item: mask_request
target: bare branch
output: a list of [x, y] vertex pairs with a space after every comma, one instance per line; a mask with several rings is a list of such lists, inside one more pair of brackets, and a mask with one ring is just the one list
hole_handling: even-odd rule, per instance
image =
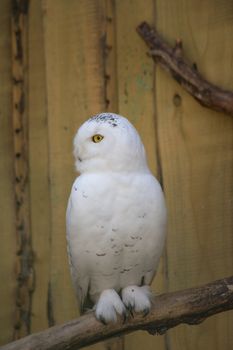
[[144, 40], [149, 48], [150, 48], [153, 59], [160, 64], [162, 68], [169, 72], [173, 78], [203, 106], [210, 108], [214, 110], [226, 113], [233, 116], [233, 92], [221, 89], [221, 88], [212, 84], [203, 78], [197, 70], [196, 65], [189, 64], [182, 56], [182, 41], [178, 39], [174, 48], [170, 47], [161, 37], [156, 30], [152, 29], [145, 21], [137, 27], [137, 31]]
[[103, 325], [94, 317], [93, 311], [77, 319], [58, 326], [52, 327], [42, 332], [31, 335], [11, 343], [0, 348], [0, 350], [62, 350], [66, 349], [73, 350], [104, 340], [108, 338], [132, 332], [136, 330], [145, 330], [152, 334], [163, 334], [170, 328], [174, 327], [182, 323], [186, 323], [191, 325], [198, 324], [208, 317], [215, 314], [228, 310], [233, 309], [233, 276], [207, 284], [203, 286], [176, 292], [159, 295], [154, 300], [152, 310], [146, 317], [136, 314], [124, 323], [120, 320], [117, 324]]

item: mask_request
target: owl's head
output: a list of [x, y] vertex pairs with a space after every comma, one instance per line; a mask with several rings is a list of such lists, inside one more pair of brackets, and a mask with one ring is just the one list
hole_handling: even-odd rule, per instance
[[137, 172], [148, 170], [144, 148], [138, 133], [131, 123], [125, 118], [119, 115], [111, 113], [101, 113], [90, 118], [80, 127], [74, 139], [74, 152], [76, 168], [81, 173], [88, 172], [111, 171], [115, 171], [128, 172], [132, 171]]

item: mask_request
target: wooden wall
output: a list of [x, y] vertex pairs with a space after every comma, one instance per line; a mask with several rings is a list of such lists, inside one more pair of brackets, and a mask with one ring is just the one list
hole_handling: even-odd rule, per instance
[[[72, 140], [75, 132], [82, 122], [91, 115], [105, 110], [117, 112], [129, 118], [139, 131], [147, 149], [150, 166], [163, 184], [169, 212], [169, 231], [166, 250], [153, 286], [154, 291], [175, 290], [193, 286], [232, 274], [233, 268], [233, 180], [233, 118], [201, 107], [146, 55], [147, 48], [134, 29], [143, 19], [155, 25], [162, 35], [172, 44], [176, 38], [183, 38], [185, 54], [191, 62], [195, 61], [199, 69], [207, 79], [225, 88], [233, 90], [233, 0], [199, 0], [114, 0], [31, 0], [28, 9], [22, 10], [20, 19], [16, 16], [10, 0], [1, 0], [0, 5], [0, 183], [0, 217], [1, 223], [0, 268], [1, 283], [0, 292], [0, 343], [4, 344], [29, 332], [35, 332], [76, 317], [78, 313], [67, 262], [65, 234], [65, 210], [70, 188], [75, 176], [72, 154]], [[139, 332], [126, 336], [125, 349], [190, 350], [220, 350], [233, 348], [233, 313], [229, 312], [211, 318], [198, 326], [180, 326], [168, 332], [165, 336], [155, 337]], [[24, 106], [19, 117], [15, 100], [13, 75], [15, 62], [11, 20], [19, 20], [24, 37], [22, 48], [24, 56], [18, 63], [22, 65]], [[20, 215], [28, 222], [25, 241], [27, 248], [18, 249], [20, 228], [16, 225]], [[16, 182], [17, 162], [21, 162], [26, 169], [25, 186], [20, 188]], [[22, 278], [22, 256], [29, 267], [26, 283]], [[21, 161], [15, 154], [18, 139], [23, 144]], [[15, 127], [18, 118], [22, 118], [23, 134], [17, 133]], [[16, 203], [18, 188], [24, 198], [19, 210]], [[101, 343], [91, 348], [103, 349]]]

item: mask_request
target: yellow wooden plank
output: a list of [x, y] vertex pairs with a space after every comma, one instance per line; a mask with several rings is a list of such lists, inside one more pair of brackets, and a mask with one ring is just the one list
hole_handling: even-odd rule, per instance
[[15, 208], [14, 197], [13, 150], [13, 133], [11, 121], [12, 102], [12, 88], [11, 53], [11, 34], [10, 30], [11, 16], [11, 8], [9, 0], [2, 0], [0, 7], [0, 61], [1, 59], [0, 70], [1, 81], [0, 88], [0, 177], [1, 178], [0, 185], [0, 208], [1, 236], [0, 255], [1, 259], [0, 268], [1, 283], [0, 294], [1, 305], [0, 320], [0, 345], [12, 341], [14, 325], [15, 299], [14, 293], [16, 286], [16, 280], [14, 270], [16, 249], [15, 234]]
[[104, 60], [104, 76], [105, 82], [104, 86], [105, 104], [105, 110], [110, 112], [117, 113], [118, 111], [118, 99], [117, 76], [117, 71], [116, 32], [116, 20], [115, 5], [114, 0], [105, 0], [103, 8], [104, 12], [103, 23], [102, 47]]
[[[153, 1], [144, 2], [139, 0], [128, 0], [124, 1], [115, 1], [116, 21], [116, 43], [117, 65], [118, 107], [119, 113], [125, 116], [132, 122], [139, 132], [143, 140], [147, 152], [149, 164], [151, 169], [156, 175], [160, 177], [157, 143], [156, 128], [155, 93], [154, 88], [154, 63], [146, 54], [146, 48], [144, 43], [136, 32], [136, 27], [143, 21], [154, 22], [154, 5]], [[139, 349], [143, 348], [150, 349], [164, 349], [164, 337], [153, 337], [144, 332], [136, 332], [126, 337], [126, 349]], [[163, 289], [163, 264], [161, 262], [159, 270], [151, 288], [157, 293]]]
[[76, 130], [84, 120], [91, 115], [104, 109], [104, 101], [103, 56], [99, 46], [100, 42], [102, 17], [102, 1], [70, 1], [66, 2], [62, 0], [54, 1], [43, 1], [45, 40], [45, 51], [47, 90], [48, 112], [49, 152], [50, 183], [51, 187], [51, 219], [52, 223], [51, 232], [51, 299], [55, 323], [60, 323], [79, 315], [71, 282], [67, 259], [65, 231], [65, 212], [70, 189], [75, 176], [72, 153], [72, 141]]
[[147, 1], [147, 4], [139, 0], [120, 1], [115, 4], [116, 8], [117, 48], [117, 65], [119, 113], [128, 117], [140, 133], [147, 151], [149, 164], [154, 172], [158, 173], [157, 159], [156, 154], [156, 124], [154, 100], [154, 65], [151, 59], [146, 54], [145, 45], [139, 36], [136, 32], [136, 28], [138, 24], [145, 20], [153, 24], [154, 18], [154, 8], [153, 1]]
[[11, 10], [12, 14], [11, 28], [12, 34], [12, 115], [13, 142], [14, 148], [13, 152], [14, 166], [14, 175], [15, 179], [14, 183], [15, 203], [15, 235], [17, 247], [16, 264], [15, 269], [16, 273], [17, 287], [15, 292], [16, 300], [16, 305], [15, 324], [13, 336], [15, 340], [30, 333], [31, 305], [31, 299], [34, 286], [34, 277], [31, 241], [30, 219], [29, 196], [29, 177], [28, 154], [28, 122], [27, 118], [28, 114], [27, 103], [27, 72], [26, 68], [28, 64], [27, 58], [27, 28], [27, 18], [28, 12], [27, 1], [23, 9], [20, 2], [15, 2]]
[[49, 324], [47, 314], [48, 291], [49, 285], [50, 257], [50, 202], [49, 189], [48, 166], [48, 141], [47, 118], [45, 71], [43, 31], [42, 20], [42, 9], [40, 0], [36, 0], [31, 2], [29, 9], [28, 34], [28, 42], [29, 62], [28, 66], [29, 70], [28, 77], [28, 104], [29, 144], [30, 185], [30, 204], [32, 243], [34, 254], [34, 269], [36, 278], [32, 300], [31, 332], [35, 332], [47, 328]]
[[[169, 229], [167, 249], [168, 269], [168, 285], [170, 290], [185, 288], [207, 282], [228, 275], [232, 273], [233, 260], [232, 184], [233, 172], [233, 121], [230, 117], [203, 108], [177, 85], [168, 75], [158, 68], [156, 80], [159, 140], [161, 152], [164, 185], [169, 208]], [[213, 82], [229, 89], [233, 89], [232, 57], [233, 53], [232, 39], [233, 34], [232, 15], [232, 3], [228, 1], [188, 1], [176, 0], [172, 2], [158, 0], [156, 9], [157, 17], [157, 28], [171, 43], [177, 38], [183, 38], [185, 54], [191, 61], [195, 61], [200, 71]], [[197, 327], [182, 326], [169, 331], [168, 349], [207, 349], [217, 350], [231, 348], [233, 341], [233, 335], [231, 331], [233, 324], [233, 313], [226, 313], [209, 319]]]

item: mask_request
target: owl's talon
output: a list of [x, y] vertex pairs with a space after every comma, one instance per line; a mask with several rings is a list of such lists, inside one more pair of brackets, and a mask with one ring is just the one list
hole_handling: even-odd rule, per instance
[[123, 318], [122, 322], [124, 325], [127, 320], [128, 316], [128, 315], [127, 311], [123, 313], [123, 317], [121, 318]]
[[133, 311], [138, 312], [142, 312], [145, 317], [149, 312], [151, 307], [151, 305], [150, 298], [151, 294], [148, 286], [144, 286], [140, 287], [136, 286], [129, 286], [125, 288], [124, 288], [122, 292], [122, 300], [132, 317], [134, 317], [133, 315]]
[[107, 289], [109, 290], [104, 290], [101, 294], [95, 308], [95, 312], [96, 318], [102, 322], [103, 324], [107, 324], [113, 322], [113, 323], [117, 322], [117, 315], [124, 315], [126, 311], [126, 309], [122, 301], [117, 292], [113, 289]]
[[143, 317], [145, 317], [149, 314], [150, 310], [150, 308], [147, 308], [143, 310]]
[[106, 322], [104, 317], [103, 316], [99, 316], [98, 320], [104, 325], [107, 325], [107, 322]]
[[131, 317], [134, 318], [134, 313], [133, 312], [134, 308], [131, 304], [127, 304], [129, 305], [126, 305], [128, 311]]

